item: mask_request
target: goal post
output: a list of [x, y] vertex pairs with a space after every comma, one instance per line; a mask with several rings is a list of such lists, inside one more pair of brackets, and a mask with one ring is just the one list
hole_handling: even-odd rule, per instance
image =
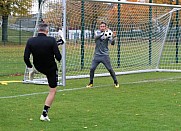
[[[94, 37], [94, 33], [99, 27], [99, 23], [102, 21], [106, 22], [109, 28], [116, 33], [116, 41], [114, 46], [109, 45], [109, 51], [112, 65], [114, 70], [117, 75], [134, 73], [162, 71], [177, 72], [181, 72], [181, 51], [180, 47], [181, 39], [180, 35], [181, 33], [181, 5], [176, 5], [156, 4], [150, 3], [126, 2], [107, 0], [64, 0], [63, 4], [61, 0], [46, 0], [45, 4], [42, 6], [47, 10], [42, 13], [44, 19], [52, 28], [59, 27], [62, 29], [66, 38], [66, 44], [59, 48], [63, 49], [62, 54], [65, 66], [61, 64], [60, 79], [65, 83], [66, 79], [77, 78], [84, 78], [89, 77], [89, 72], [94, 52], [95, 44]], [[100, 64], [95, 72], [95, 77], [110, 75], [104, 66]], [[40, 74], [35, 79], [45, 78], [45, 77]], [[63, 27], [60, 23], [64, 23], [64, 29]], [[62, 13], [64, 19], [62, 20]], [[35, 82], [34, 78], [33, 82]]]

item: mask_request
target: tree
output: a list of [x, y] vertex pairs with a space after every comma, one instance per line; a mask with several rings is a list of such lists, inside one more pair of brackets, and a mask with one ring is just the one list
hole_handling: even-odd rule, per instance
[[[67, 9], [66, 13], [67, 21], [67, 26], [72, 29], [75, 28], [80, 29], [81, 23], [81, 1], [79, 1], [67, 0]], [[84, 7], [84, 11], [85, 23], [94, 24], [96, 24], [98, 20], [98, 16], [100, 18], [105, 13], [99, 8], [103, 8], [103, 10], [106, 6], [106, 5], [102, 3], [98, 4], [91, 2], [85, 2]], [[60, 3], [55, 3], [51, 2], [53, 3], [49, 3], [48, 8], [49, 6], [49, 10], [43, 15], [45, 16], [44, 18], [45, 22], [50, 23], [56, 26], [60, 26], [58, 25], [61, 24], [62, 5], [61, 1]], [[88, 26], [90, 25], [86, 25], [84, 26]]]
[[3, 42], [7, 42], [8, 40], [8, 30], [7, 32], [8, 26], [8, 17], [11, 15], [16, 16], [20, 16], [27, 15], [29, 11], [32, 6], [32, 0], [1, 0], [0, 3], [0, 16], [2, 16], [2, 40]]

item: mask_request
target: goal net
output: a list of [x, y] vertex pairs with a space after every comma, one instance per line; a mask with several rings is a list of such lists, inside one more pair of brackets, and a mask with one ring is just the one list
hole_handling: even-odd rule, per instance
[[[60, 73], [66, 70], [66, 79], [75, 78], [82, 78], [89, 77], [89, 72], [94, 52], [95, 44], [94, 37], [94, 33], [99, 27], [100, 22], [103, 21], [107, 23], [109, 29], [116, 32], [116, 41], [114, 46], [109, 45], [109, 54], [113, 68], [117, 75], [124, 74], [144, 72], [165, 71], [181, 72], [181, 55], [180, 50], [181, 36], [181, 6], [171, 5], [156, 4], [113, 1], [107, 0], [87, 0], [83, 1], [75, 0], [66, 0], [66, 8], [62, 6], [63, 4], [61, 0], [48, 0], [42, 5], [45, 10], [42, 14], [43, 19], [44, 18], [45, 22], [49, 24], [51, 28], [55, 28], [59, 27], [62, 28], [62, 22], [66, 22], [66, 30], [63, 32], [66, 36], [66, 58], [64, 54], [63, 56], [66, 61], [66, 69], [60, 71]], [[106, 76], [110, 75], [102, 63], [100, 64], [95, 71], [95, 76]], [[66, 19], [62, 19], [62, 9], [66, 9]], [[37, 79], [44, 78], [41, 74], [37, 75]]]

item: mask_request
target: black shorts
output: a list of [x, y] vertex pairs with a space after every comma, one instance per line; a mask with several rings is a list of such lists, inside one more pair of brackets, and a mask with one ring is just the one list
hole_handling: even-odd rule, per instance
[[37, 66], [35, 67], [37, 70], [45, 75], [46, 75], [48, 82], [48, 83], [50, 87], [51, 88], [55, 88], [57, 86], [58, 78], [58, 70], [56, 65], [54, 66], [53, 66], [50, 68], [45, 67], [47, 68], [44, 67], [43, 69], [41, 66]]
[[57, 86], [58, 78], [58, 72], [59, 71], [55, 70], [50, 72], [46, 74], [45, 74], [47, 78], [50, 88], [55, 88]]

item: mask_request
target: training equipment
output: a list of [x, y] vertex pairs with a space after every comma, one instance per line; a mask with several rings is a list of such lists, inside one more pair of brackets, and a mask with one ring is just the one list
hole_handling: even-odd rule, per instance
[[40, 117], [41, 122], [42, 121], [50, 121], [49, 116], [48, 118], [48, 114], [45, 118], [42, 114]]
[[[167, 72], [181, 72], [181, 51], [179, 45], [181, 39], [180, 34], [181, 30], [180, 25], [181, 21], [180, 14], [181, 5], [171, 5], [147, 3], [114, 1], [108, 0], [70, 0], [66, 1], [56, 0], [48, 0], [43, 3], [41, 16], [42, 15], [45, 22], [52, 26], [50, 27], [62, 29], [63, 34], [67, 44], [58, 47], [62, 50], [62, 63], [58, 65], [60, 66], [59, 77], [63, 85], [65, 85], [65, 79], [80, 78], [84, 78], [89, 77], [89, 73], [95, 46], [94, 36], [95, 36], [94, 32], [98, 29], [101, 22], [102, 21], [106, 22], [109, 29], [116, 32], [115, 42], [114, 46], [109, 45], [109, 52], [112, 66], [116, 74], [116, 75], [125, 74], [148, 72], [166, 71]], [[109, 76], [109, 73], [101, 63], [97, 68], [95, 73], [95, 77], [104, 76]], [[34, 83], [42, 82], [46, 81], [46, 77], [41, 74], [36, 74], [33, 80]], [[64, 60], [66, 55], [66, 61]], [[66, 52], [65, 50], [65, 46], [66, 45]]]
[[110, 30], [106, 30], [104, 33], [104, 37], [107, 38], [112, 38], [113, 36], [113, 32]]

